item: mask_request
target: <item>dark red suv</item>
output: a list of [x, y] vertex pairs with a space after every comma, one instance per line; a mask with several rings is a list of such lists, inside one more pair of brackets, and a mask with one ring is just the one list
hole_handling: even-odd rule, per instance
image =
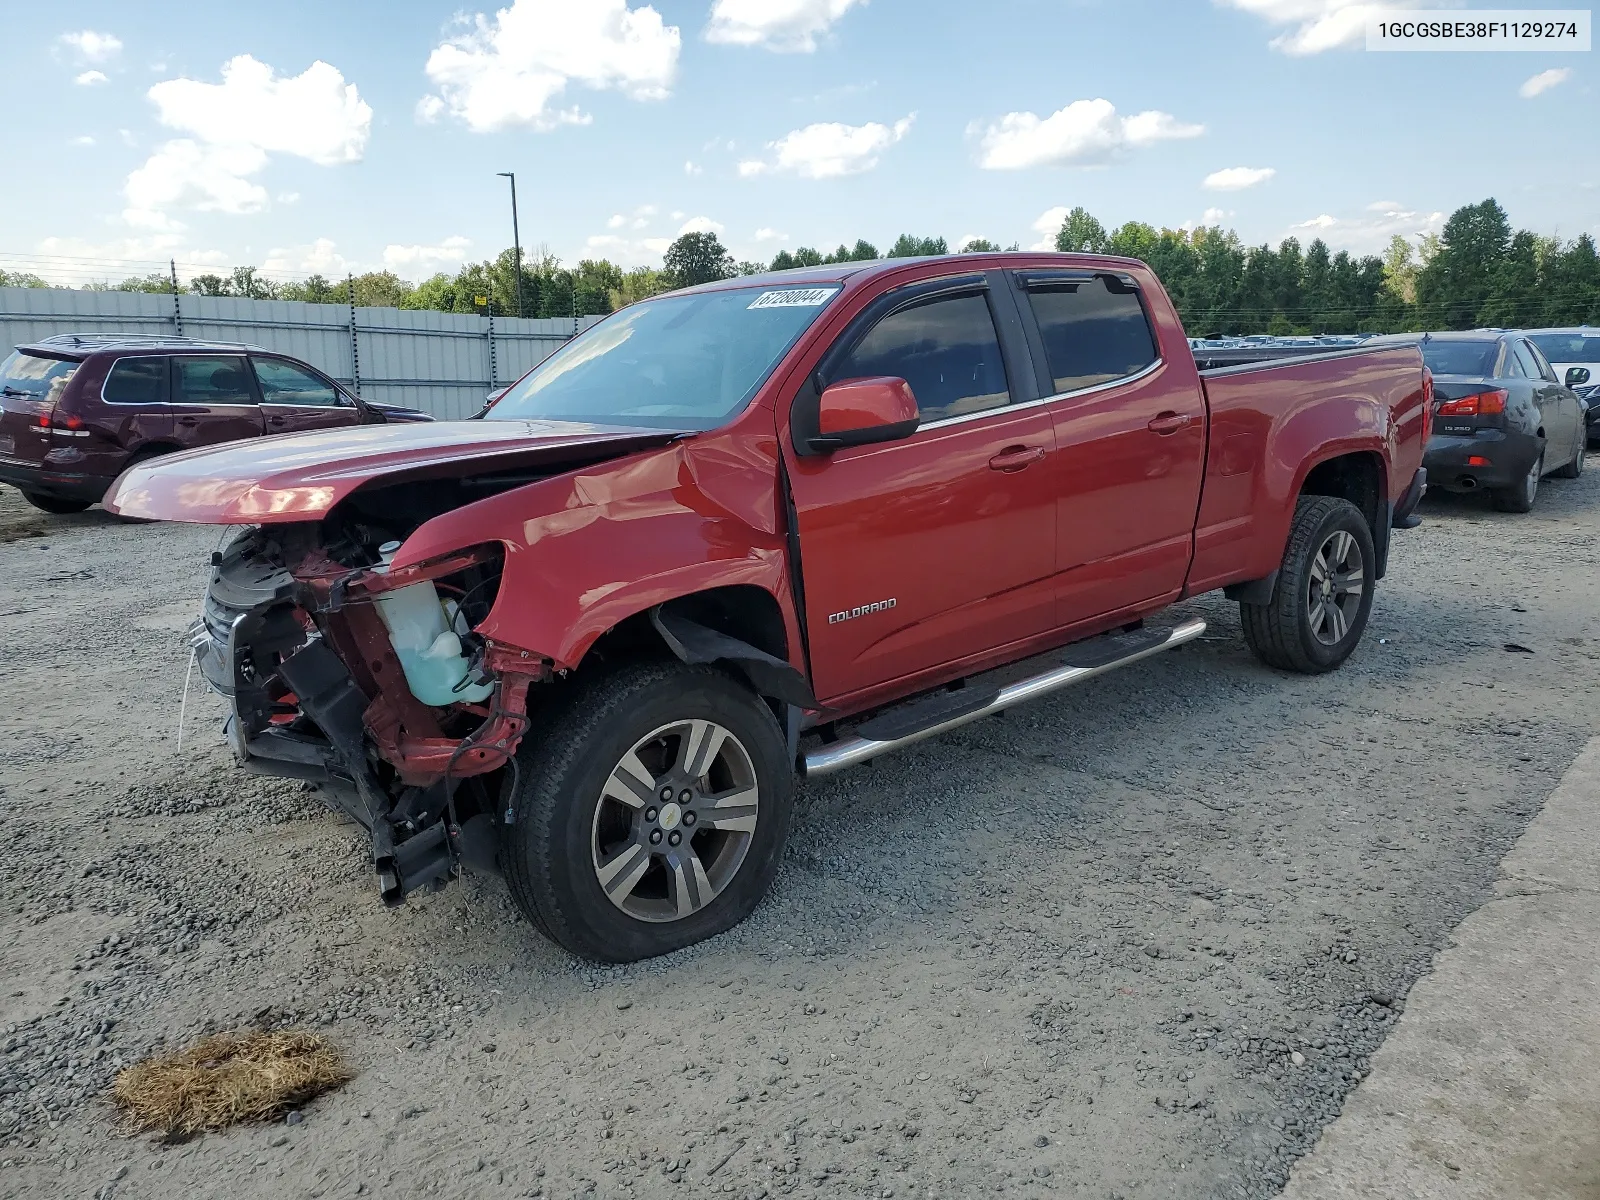
[[0, 365], [0, 481], [17, 487], [32, 505], [51, 513], [80, 512], [98, 501], [126, 467], [164, 453], [252, 437], [372, 423], [430, 421], [424, 412], [363, 401], [315, 369], [295, 359], [246, 344], [120, 335], [62, 335], [19, 347]]

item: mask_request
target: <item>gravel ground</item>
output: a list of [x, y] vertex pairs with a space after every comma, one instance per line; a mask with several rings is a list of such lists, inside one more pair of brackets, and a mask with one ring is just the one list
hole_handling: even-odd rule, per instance
[[[480, 877], [388, 912], [379, 905], [362, 838], [299, 786], [238, 774], [215, 734], [219, 705], [195, 684], [182, 751], [176, 741], [185, 662], [181, 643], [218, 530], [36, 515], [0, 488], [0, 983], [0, 1196], [25, 1196], [828, 1196], [1270, 1197], [1339, 1107], [1452, 926], [1487, 897], [1498, 863], [1600, 720], [1600, 470], [1576, 482], [1550, 481], [1531, 517], [1493, 514], [1482, 500], [1430, 499], [1423, 528], [1401, 534], [1365, 643], [1342, 672], [1317, 680], [1274, 674], [1243, 649], [1235, 607], [1212, 597], [1182, 606], [1213, 623], [1206, 641], [801, 790], [791, 847], [771, 897], [743, 927], [715, 941], [649, 964], [604, 969], [568, 959], [517, 919], [499, 881]], [[117, 1066], [202, 1033], [255, 1021], [320, 1026], [347, 1050], [360, 1075], [289, 1122], [165, 1145], [121, 1133], [105, 1095]]]

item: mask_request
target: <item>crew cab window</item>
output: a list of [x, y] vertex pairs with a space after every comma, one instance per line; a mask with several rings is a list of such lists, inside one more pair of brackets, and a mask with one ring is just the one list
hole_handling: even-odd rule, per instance
[[344, 402], [332, 385], [300, 368], [280, 360], [253, 358], [252, 362], [262, 394], [262, 403], [272, 405], [337, 406]]
[[246, 360], [242, 357], [226, 356], [180, 357], [175, 360], [177, 375], [176, 398], [178, 402], [217, 405], [254, 405], [256, 401], [248, 380]]
[[1156, 343], [1137, 291], [1123, 288], [1105, 275], [1081, 282], [1045, 282], [1030, 284], [1028, 297], [1043, 340], [1055, 393], [1069, 392], [1137, 374], [1157, 360]]
[[167, 400], [167, 359], [158, 355], [118, 359], [109, 371], [102, 389], [102, 398], [109, 403], [143, 405], [164, 404]]
[[923, 426], [942, 419], [1002, 407], [1011, 401], [996, 330], [986, 297], [980, 293], [934, 299], [889, 314], [875, 325], [832, 374], [832, 381], [877, 376], [900, 377], [909, 383], [916, 398]]

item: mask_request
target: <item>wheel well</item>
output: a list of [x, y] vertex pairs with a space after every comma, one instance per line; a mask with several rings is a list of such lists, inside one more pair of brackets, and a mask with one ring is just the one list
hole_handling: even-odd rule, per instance
[[1385, 497], [1381, 457], [1374, 453], [1358, 452], [1330, 459], [1316, 465], [1307, 476], [1301, 488], [1301, 495], [1316, 495], [1343, 498], [1354, 504], [1363, 514], [1370, 528], [1376, 533], [1381, 527]]
[[[788, 643], [782, 613], [776, 599], [762, 588], [752, 585], [733, 585], [682, 596], [665, 602], [661, 607], [671, 613], [744, 642], [781, 660], [789, 661]], [[663, 649], [662, 639], [647, 611], [627, 618], [605, 634], [596, 643], [593, 649], [612, 656], [622, 650]]]
[[145, 442], [132, 452], [128, 461], [132, 463], [183, 449], [181, 445], [175, 443], [159, 441]]

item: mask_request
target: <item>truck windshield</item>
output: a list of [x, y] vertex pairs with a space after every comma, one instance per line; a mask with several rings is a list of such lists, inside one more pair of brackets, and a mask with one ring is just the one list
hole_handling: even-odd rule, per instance
[[511, 388], [484, 416], [491, 420], [548, 419], [693, 431], [715, 429], [744, 407], [782, 356], [839, 292], [840, 284], [798, 288], [751, 287], [651, 299], [629, 306], [567, 343]]
[[0, 386], [6, 395], [21, 396], [53, 403], [58, 398], [80, 363], [75, 361], [29, 355], [14, 350], [0, 365]]
[[1600, 364], [1600, 334], [1537, 334], [1529, 337], [1551, 363], [1589, 363]]
[[1433, 340], [1421, 346], [1425, 365], [1436, 375], [1492, 376], [1500, 344], [1494, 340], [1478, 341]]

